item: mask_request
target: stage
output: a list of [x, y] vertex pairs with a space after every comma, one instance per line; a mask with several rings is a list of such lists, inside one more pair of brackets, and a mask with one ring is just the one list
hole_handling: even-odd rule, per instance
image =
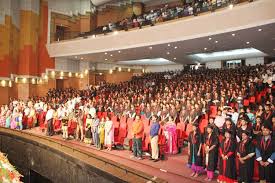
[[[145, 173], [172, 183], [182, 183], [186, 182], [190, 183], [195, 182], [205, 182], [206, 174], [200, 176], [196, 178], [190, 177], [191, 171], [187, 166], [187, 153], [185, 148], [182, 153], [175, 155], [170, 155], [165, 157], [165, 160], [161, 160], [157, 162], [153, 162], [149, 160], [149, 157], [145, 156], [143, 160], [130, 159], [131, 152], [127, 150], [114, 150], [110, 151], [102, 150], [98, 150], [94, 147], [78, 141], [74, 140], [63, 140], [61, 135], [55, 135], [49, 138], [57, 142], [65, 145], [70, 146], [81, 151], [89, 152], [101, 157], [107, 160], [110, 160]], [[24, 132], [46, 137], [45, 134], [41, 132], [41, 131], [38, 127], [30, 130], [24, 130]]]

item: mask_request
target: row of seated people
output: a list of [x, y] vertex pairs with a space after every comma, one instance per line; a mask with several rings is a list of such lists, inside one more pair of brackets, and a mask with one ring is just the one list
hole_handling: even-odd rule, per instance
[[86, 34], [80, 35], [82, 36], [95, 35], [104, 33], [104, 34], [115, 31], [122, 30], [126, 31], [132, 28], [135, 28], [150, 25], [152, 26], [158, 23], [173, 20], [177, 18], [180, 18], [193, 15], [197, 15], [201, 13], [209, 11], [213, 11], [216, 9], [228, 6], [230, 4], [234, 3], [238, 3], [248, 1], [253, 2], [250, 0], [242, 0], [238, 1], [238, 0], [233, 1], [229, 0], [216, 0], [212, 1], [206, 0], [187, 0], [182, 6], [170, 7], [168, 5], [164, 5], [164, 7], [159, 9], [151, 10], [151, 11], [138, 16], [134, 14], [130, 17], [124, 19], [115, 23], [110, 22], [106, 25], [97, 27], [94, 31], [85, 33]]

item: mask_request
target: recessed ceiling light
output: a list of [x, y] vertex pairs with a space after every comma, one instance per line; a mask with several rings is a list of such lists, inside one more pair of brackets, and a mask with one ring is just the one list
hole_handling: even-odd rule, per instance
[[111, 54], [110, 56], [112, 57], [114, 55]]
[[168, 48], [169, 47], [172, 45], [168, 44]]
[[205, 50], [207, 50], [206, 46], [204, 49]]
[[81, 57], [81, 60], [83, 60], [83, 57]]
[[215, 43], [218, 43], [218, 41], [215, 41]]
[[109, 60], [107, 59], [106, 57], [105, 61]]
[[121, 53], [121, 51], [118, 51], [118, 53]]
[[96, 36], [97, 35], [92, 35], [92, 38], [95, 38]]
[[250, 42], [246, 42], [246, 44], [250, 44]]
[[149, 47], [149, 49], [152, 49], [152, 47]]
[[77, 56], [74, 57], [77, 59]]
[[209, 36], [208, 40], [212, 40], [211, 36], [210, 38]]
[[112, 34], [117, 35], [118, 33], [118, 31], [114, 31], [114, 33]]
[[175, 46], [174, 49], [177, 49], [179, 47]]
[[167, 55], [171, 54], [169, 53], [171, 52], [167, 52]]
[[233, 4], [230, 4], [229, 7], [231, 10], [233, 8]]
[[174, 58], [175, 61], [177, 58]]
[[275, 47], [273, 50], [275, 51]]
[[263, 31], [261, 30], [263, 29], [258, 29], [259, 32]]
[[107, 52], [105, 52], [105, 55], [107, 55]]
[[235, 33], [233, 33], [232, 36], [235, 36]]

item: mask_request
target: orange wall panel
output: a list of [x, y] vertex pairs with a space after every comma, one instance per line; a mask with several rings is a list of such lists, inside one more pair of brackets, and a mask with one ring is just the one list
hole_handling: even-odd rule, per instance
[[133, 75], [133, 73], [131, 72], [115, 72], [111, 74], [107, 73], [106, 74], [106, 82], [109, 83], [118, 83], [127, 81], [131, 80], [131, 79]]

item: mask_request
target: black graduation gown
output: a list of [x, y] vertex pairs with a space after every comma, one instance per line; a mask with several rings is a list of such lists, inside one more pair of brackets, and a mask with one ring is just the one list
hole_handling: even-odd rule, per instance
[[[226, 144], [225, 141], [227, 139], [224, 139], [221, 144], [219, 150], [220, 159], [219, 160], [219, 175], [221, 178], [221, 182], [222, 180], [223, 182], [222, 177], [225, 177], [234, 180], [236, 180], [236, 164], [235, 159], [236, 143], [234, 139], [229, 140]], [[223, 160], [222, 158], [222, 154], [229, 156], [227, 160]]]
[[[253, 156], [253, 157], [244, 161], [244, 164], [242, 164], [239, 160], [239, 181], [242, 182], [250, 183], [252, 180], [253, 175], [254, 171], [254, 162], [255, 156]], [[251, 153], [254, 153], [255, 151], [255, 149], [252, 142], [249, 140], [245, 143], [242, 142], [244, 141], [240, 141], [238, 144], [237, 151], [240, 157], [242, 158], [246, 156]]]
[[[217, 136], [213, 131], [210, 137], [207, 135], [205, 138], [205, 147], [208, 146], [209, 148], [213, 146], [214, 144], [215, 146], [215, 148], [210, 151], [209, 150], [208, 157], [208, 164], [206, 166], [207, 170], [210, 171], [215, 171], [217, 165], [218, 157], [218, 138]], [[205, 157], [206, 159], [206, 156]]]
[[252, 137], [253, 132], [253, 128], [250, 126], [246, 126], [248, 127], [244, 130], [240, 127], [238, 128], [237, 129], [237, 136], [238, 136], [241, 141], [242, 139], [242, 133], [243, 131], [248, 131], [249, 133], [249, 137]]
[[[270, 158], [273, 153], [275, 153], [275, 137], [271, 138], [265, 142], [264, 137], [262, 137], [258, 139], [256, 148], [259, 152], [263, 162], [265, 162]], [[272, 163], [265, 167], [264, 167], [259, 164], [259, 176], [260, 180], [265, 180], [268, 182], [275, 182], [275, 168], [274, 163]]]
[[193, 163], [197, 166], [202, 166], [202, 150], [201, 148], [200, 155], [201, 156], [197, 156], [197, 155], [199, 148], [200, 144], [202, 144], [202, 135], [198, 132], [197, 131], [195, 135], [194, 136], [194, 132], [192, 132], [189, 134], [188, 141], [190, 144], [190, 155], [188, 161], [188, 162], [191, 166]]

